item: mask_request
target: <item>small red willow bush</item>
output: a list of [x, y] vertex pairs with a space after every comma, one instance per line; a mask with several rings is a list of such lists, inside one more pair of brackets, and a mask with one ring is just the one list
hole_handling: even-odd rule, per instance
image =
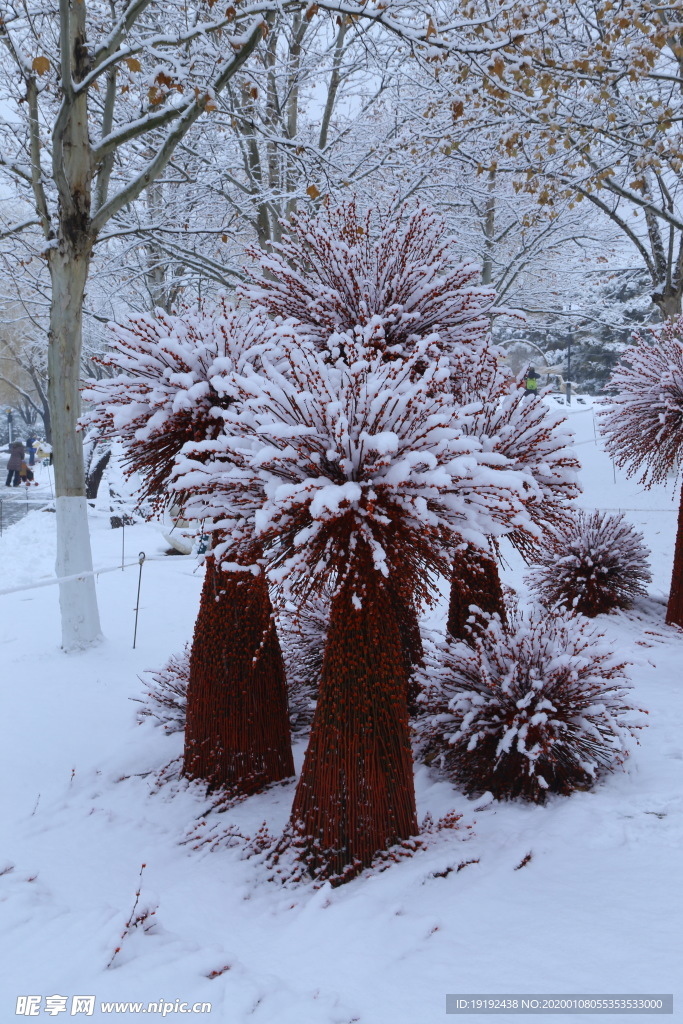
[[569, 616], [560, 610], [520, 609], [510, 606], [507, 627], [494, 616], [470, 646], [462, 642], [442, 645], [429, 656], [422, 699], [426, 714], [415, 727], [424, 759], [441, 767], [468, 795], [478, 796], [487, 791], [498, 799], [520, 798], [542, 804], [550, 793], [565, 795], [591, 787], [601, 774], [612, 770], [628, 756], [628, 740], [641, 727], [627, 698], [628, 682], [625, 667], [586, 619]]
[[554, 532], [554, 542], [528, 576], [528, 582], [543, 603], [549, 605], [561, 604], [572, 611], [591, 617], [616, 609], [629, 607], [636, 596], [646, 594], [646, 584], [652, 579], [648, 564], [649, 552], [643, 542], [643, 537], [620, 515], [612, 515], [596, 511], [590, 514], [581, 511], [573, 521], [568, 520]]
[[142, 699], [135, 698], [143, 705], [138, 712], [138, 722], [142, 722], [147, 718], [155, 719], [163, 728], [166, 735], [183, 731], [185, 727], [187, 703], [187, 689], [190, 666], [190, 652], [187, 647], [182, 653], [173, 655], [161, 669], [148, 671], [144, 674], [150, 677], [150, 682], [145, 681], [146, 690]]

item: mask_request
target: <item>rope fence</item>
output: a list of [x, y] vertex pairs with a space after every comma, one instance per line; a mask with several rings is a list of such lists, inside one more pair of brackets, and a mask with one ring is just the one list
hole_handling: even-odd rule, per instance
[[[124, 564], [119, 563], [113, 566], [109, 566], [62, 577], [56, 577], [14, 587], [1, 589], [0, 596], [56, 585], [69, 582], [73, 582], [119, 570], [140, 564], [140, 555], [135, 560]], [[170, 556], [144, 556], [144, 562], [168, 562]], [[173, 562], [195, 559], [195, 555], [176, 555], [172, 557]]]

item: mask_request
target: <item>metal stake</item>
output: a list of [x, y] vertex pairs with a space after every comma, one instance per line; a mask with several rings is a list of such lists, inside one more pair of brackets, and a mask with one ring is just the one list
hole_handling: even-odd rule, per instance
[[139, 552], [139, 577], [137, 593], [137, 599], [135, 611], [135, 625], [134, 632], [133, 649], [136, 649], [136, 642], [138, 622], [139, 604], [140, 593], [141, 585], [142, 567], [146, 557], [144, 552]]
[[0, 499], [0, 537], [2, 536], [3, 528], [3, 501], [4, 500]]
[[121, 570], [124, 571], [125, 551], [125, 518], [123, 513], [121, 517], [122, 535], [122, 543], [121, 566]]

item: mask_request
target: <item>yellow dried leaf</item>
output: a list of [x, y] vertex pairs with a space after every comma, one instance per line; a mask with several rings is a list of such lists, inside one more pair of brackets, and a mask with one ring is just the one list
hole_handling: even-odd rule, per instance
[[307, 187], [306, 192], [311, 199], [316, 200], [320, 196], [320, 192], [318, 188], [313, 183]]
[[49, 59], [44, 56], [36, 56], [32, 62], [32, 69], [42, 76], [50, 69], [51, 65]]
[[141, 71], [141, 63], [137, 58], [133, 57], [129, 57], [124, 60], [124, 62], [127, 66], [131, 72], [137, 72]]

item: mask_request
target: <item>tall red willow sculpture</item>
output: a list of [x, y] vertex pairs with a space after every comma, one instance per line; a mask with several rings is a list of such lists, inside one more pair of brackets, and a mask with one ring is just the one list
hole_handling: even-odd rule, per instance
[[[679, 471], [683, 460], [683, 316], [650, 329], [647, 334], [634, 333], [634, 344], [624, 354], [622, 362], [612, 373], [606, 388], [614, 392], [610, 400], [610, 407], [599, 413], [607, 450], [619, 467], [626, 470], [629, 477], [642, 470], [640, 481], [646, 488], [665, 482], [669, 473]], [[680, 500], [670, 593], [666, 616], [667, 623], [683, 628], [683, 491]]]
[[[124, 326], [115, 325], [111, 351], [99, 361], [118, 374], [95, 382], [83, 396], [92, 405], [86, 421], [92, 434], [121, 439], [128, 473], [140, 472], [139, 496], [149, 498], [157, 509], [169, 501], [168, 483], [182, 462], [184, 447], [192, 445], [198, 460], [197, 449], [208, 446], [222, 432], [223, 420], [234, 399], [230, 380], [253, 363], [274, 343], [273, 333], [261, 317], [247, 319], [223, 302], [217, 309], [172, 315], [158, 312], [133, 318]], [[190, 657], [185, 742], [184, 771], [188, 777], [204, 780], [210, 786], [248, 793], [294, 774], [283, 665], [265, 575], [226, 571], [209, 555]], [[182, 503], [184, 496], [180, 489], [175, 498]]]
[[[491, 346], [482, 351], [478, 366], [467, 365], [462, 359], [451, 372], [457, 400], [468, 411], [463, 420], [466, 432], [479, 439], [484, 451], [493, 457], [501, 456], [510, 470], [517, 470], [525, 487], [531, 478], [533, 490], [526, 505], [527, 518], [523, 524], [509, 523], [508, 539], [527, 559], [534, 561], [534, 548], [541, 543], [547, 530], [560, 525], [568, 514], [570, 503], [580, 492], [577, 476], [579, 463], [570, 448], [573, 438], [564, 418], [538, 398], [525, 396], [514, 377], [500, 364], [499, 353]], [[504, 624], [506, 617], [504, 597], [496, 560], [496, 544], [489, 543], [485, 548], [464, 541], [456, 553], [453, 564], [447, 629], [452, 637], [469, 642], [489, 615], [497, 614]], [[485, 614], [472, 612], [472, 605]]]
[[[405, 203], [399, 211], [359, 213], [355, 200], [340, 206], [326, 205], [316, 214], [299, 213], [288, 222], [282, 242], [274, 245], [269, 253], [253, 251], [263, 271], [246, 291], [252, 302], [265, 308], [271, 316], [295, 320], [297, 333], [323, 351], [338, 348], [340, 333], [363, 328], [369, 347], [389, 360], [412, 352], [418, 342], [430, 340], [428, 352], [448, 355], [453, 365], [477, 366], [481, 382], [486, 370], [478, 354], [486, 345], [494, 296], [490, 288], [478, 286], [479, 268], [473, 264], [452, 264], [453, 241], [441, 216], [420, 204]], [[423, 651], [415, 596], [405, 588], [393, 595], [404, 660], [409, 674], [422, 661]], [[490, 581], [500, 586], [494, 562], [490, 563], [496, 575]], [[413, 689], [409, 694], [411, 710], [415, 709]], [[417, 374], [424, 369], [424, 364], [415, 366]]]
[[439, 576], [448, 570], [454, 538], [463, 531], [478, 539], [505, 528], [509, 521], [524, 522], [528, 491], [502, 463], [483, 454], [478, 439], [464, 433], [444, 360], [430, 361], [426, 344], [417, 343], [412, 354], [388, 361], [372, 349], [372, 326], [338, 337], [340, 357], [333, 361], [308, 344], [288, 350], [286, 373], [263, 360], [263, 373], [249, 375], [239, 383], [240, 400], [212, 459], [197, 469], [207, 477], [189, 504], [190, 514], [221, 516], [226, 530], [232, 518], [235, 527], [229, 542], [233, 551], [253, 551], [253, 534], [246, 524], [253, 519], [270, 575], [291, 601], [303, 602], [311, 592], [331, 591], [330, 621], [310, 739], [288, 826], [290, 840], [311, 875], [340, 884], [371, 863], [377, 853], [417, 832], [406, 693], [407, 679], [395, 598], [410, 594], [429, 601]]

